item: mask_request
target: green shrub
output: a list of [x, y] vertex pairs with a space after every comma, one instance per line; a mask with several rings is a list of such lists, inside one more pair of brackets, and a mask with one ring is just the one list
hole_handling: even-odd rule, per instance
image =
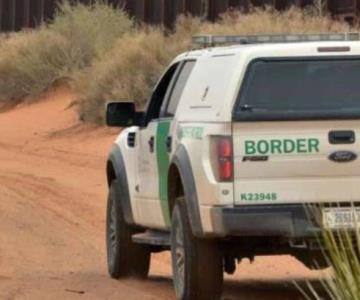
[[324, 249], [325, 247], [324, 255], [329, 264], [332, 268], [332, 273], [328, 273], [325, 277], [321, 279], [322, 290], [316, 289], [312, 284], [308, 283], [309, 292], [305, 292], [304, 289], [300, 289], [307, 300], [321, 300], [325, 298], [322, 294], [326, 293], [326, 299], [333, 300], [360, 300], [360, 245], [360, 232], [358, 227], [355, 232], [351, 232], [348, 230], [338, 230], [332, 231], [323, 229], [322, 238], [324, 241]]
[[[321, 300], [325, 299], [334, 300], [360, 300], [360, 229], [355, 221], [353, 228], [349, 228], [329, 229], [322, 226], [323, 222], [322, 215], [323, 206], [314, 206], [310, 205], [306, 207], [308, 215], [311, 220], [315, 219], [322, 229], [317, 236], [317, 240], [322, 247], [323, 260], [324, 258], [327, 265], [331, 267], [331, 272], [324, 272], [322, 277], [319, 278], [320, 282], [320, 287], [315, 287], [313, 283], [307, 282], [307, 291], [295, 283], [304, 296], [308, 300]], [[314, 261], [315, 265], [318, 263]]]

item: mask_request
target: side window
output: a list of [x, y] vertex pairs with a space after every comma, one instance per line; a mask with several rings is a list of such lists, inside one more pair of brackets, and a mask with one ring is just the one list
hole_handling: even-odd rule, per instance
[[148, 106], [146, 114], [146, 124], [152, 120], [154, 119], [158, 119], [160, 114], [160, 110], [162, 106], [163, 102], [168, 91], [171, 88], [173, 80], [174, 80], [177, 69], [180, 63], [176, 63], [169, 68], [158, 83], [153, 92], [149, 103]]
[[174, 116], [181, 97], [192, 70], [194, 68], [196, 61], [186, 61], [183, 65], [181, 69], [180, 73], [177, 78], [175, 85], [171, 93], [171, 95], [169, 101], [167, 105], [165, 116]]

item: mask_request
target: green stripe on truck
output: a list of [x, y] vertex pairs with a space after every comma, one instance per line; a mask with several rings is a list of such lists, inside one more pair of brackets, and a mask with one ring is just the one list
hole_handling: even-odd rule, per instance
[[170, 228], [171, 221], [170, 218], [170, 212], [168, 198], [168, 172], [170, 161], [169, 154], [167, 150], [166, 141], [169, 135], [171, 123], [171, 120], [160, 120], [158, 124], [156, 138], [156, 151], [158, 168], [159, 178], [159, 199], [160, 197], [162, 211], [165, 223], [168, 228]]

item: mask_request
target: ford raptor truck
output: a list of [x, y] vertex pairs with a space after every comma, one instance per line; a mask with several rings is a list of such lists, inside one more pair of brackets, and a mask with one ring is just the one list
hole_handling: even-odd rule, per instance
[[[360, 223], [360, 210], [356, 207], [360, 200], [360, 54], [359, 33], [345, 33], [341, 34], [311, 34], [235, 36], [197, 36], [193, 38], [196, 49], [180, 55], [172, 61], [155, 87], [144, 112], [136, 111], [134, 102], [111, 102], [107, 104], [106, 118], [108, 125], [124, 128], [115, 141], [107, 161], [106, 170], [109, 190], [106, 234], [108, 270], [112, 278], [143, 277], [148, 276], [151, 253], [170, 250], [176, 296], [180, 300], [217, 300], [221, 297], [224, 272], [233, 274], [240, 259], [264, 255], [291, 254], [309, 267], [321, 268], [326, 267], [317, 235], [322, 228], [333, 229], [353, 226], [354, 222]], [[306, 208], [312, 205], [321, 205], [316, 215], [310, 216]]]

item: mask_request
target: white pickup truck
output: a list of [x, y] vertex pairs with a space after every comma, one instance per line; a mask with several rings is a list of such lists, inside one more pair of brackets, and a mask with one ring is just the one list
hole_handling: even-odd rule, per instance
[[[170, 65], [155, 87], [145, 112], [136, 112], [132, 102], [112, 102], [107, 105], [107, 122], [109, 126], [126, 127], [115, 141], [106, 167], [109, 189], [107, 220], [108, 273], [114, 278], [133, 276], [145, 278], [149, 272], [150, 253], [171, 250], [176, 297], [180, 300], [218, 300], [221, 296], [224, 271], [231, 274], [235, 271], [237, 261], [261, 255], [291, 254], [310, 267], [326, 267], [317, 237], [322, 226], [332, 229], [352, 226], [360, 214], [356, 207], [360, 200], [360, 142], [356, 141], [360, 133], [360, 45], [358, 33], [337, 34], [230, 36], [196, 36], [193, 41], [199, 48], [178, 56]], [[309, 216], [307, 205], [321, 206], [316, 215]]]

